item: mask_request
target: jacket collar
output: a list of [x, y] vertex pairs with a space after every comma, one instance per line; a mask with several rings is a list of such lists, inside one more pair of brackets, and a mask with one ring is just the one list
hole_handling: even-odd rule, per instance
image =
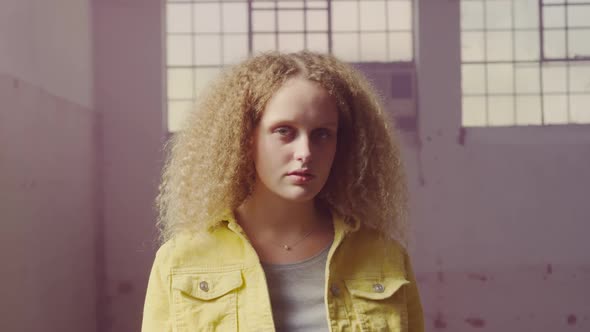
[[[336, 238], [341, 237], [349, 233], [355, 232], [360, 229], [361, 223], [357, 218], [351, 217], [345, 217], [338, 214], [331, 210], [335, 236]], [[218, 218], [214, 218], [219, 221], [213, 224], [217, 225], [226, 223], [228, 228], [233, 231], [240, 234], [244, 234], [242, 227], [238, 223], [235, 217], [235, 215], [231, 209], [227, 209], [222, 212]]]

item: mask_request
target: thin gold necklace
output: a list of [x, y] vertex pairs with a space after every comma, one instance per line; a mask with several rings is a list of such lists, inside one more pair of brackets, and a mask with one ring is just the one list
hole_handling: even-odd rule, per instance
[[269, 240], [269, 242], [277, 246], [282, 247], [285, 251], [290, 251], [308, 237], [319, 227], [317, 226], [313, 227], [299, 239], [295, 242], [289, 245], [290, 244], [282, 244], [272, 241]]

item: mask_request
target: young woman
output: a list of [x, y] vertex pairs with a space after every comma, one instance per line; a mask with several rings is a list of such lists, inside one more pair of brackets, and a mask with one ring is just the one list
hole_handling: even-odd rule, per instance
[[247, 60], [226, 73], [214, 84], [187, 120], [185, 129], [175, 135], [170, 144], [170, 154], [164, 169], [158, 203], [163, 244], [157, 253], [147, 288], [142, 331], [402, 331], [423, 332], [422, 309], [409, 258], [404, 247], [406, 211], [406, 188], [399, 148], [376, 95], [364, 78], [349, 66], [331, 56], [305, 52], [290, 54], [268, 53]]

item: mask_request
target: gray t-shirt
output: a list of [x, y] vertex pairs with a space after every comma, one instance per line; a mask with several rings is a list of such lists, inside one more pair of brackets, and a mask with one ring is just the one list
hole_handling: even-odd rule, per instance
[[306, 260], [291, 264], [262, 264], [265, 272], [268, 285], [276, 330], [282, 332], [329, 331], [327, 323], [326, 310], [324, 302], [325, 282], [325, 267], [330, 246], [327, 246], [322, 252]]

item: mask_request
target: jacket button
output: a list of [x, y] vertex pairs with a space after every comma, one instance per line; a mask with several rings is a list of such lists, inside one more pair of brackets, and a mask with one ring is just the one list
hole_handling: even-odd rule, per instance
[[338, 297], [340, 295], [340, 291], [339, 287], [335, 284], [332, 284], [330, 288], [330, 290], [333, 296]]
[[373, 290], [378, 293], [383, 293], [384, 291], [384, 286], [382, 284], [378, 283], [377, 283], [373, 285]]
[[209, 291], [209, 286], [207, 282], [206, 281], [202, 281], [201, 283], [200, 281], [199, 287], [202, 291], [207, 292]]

